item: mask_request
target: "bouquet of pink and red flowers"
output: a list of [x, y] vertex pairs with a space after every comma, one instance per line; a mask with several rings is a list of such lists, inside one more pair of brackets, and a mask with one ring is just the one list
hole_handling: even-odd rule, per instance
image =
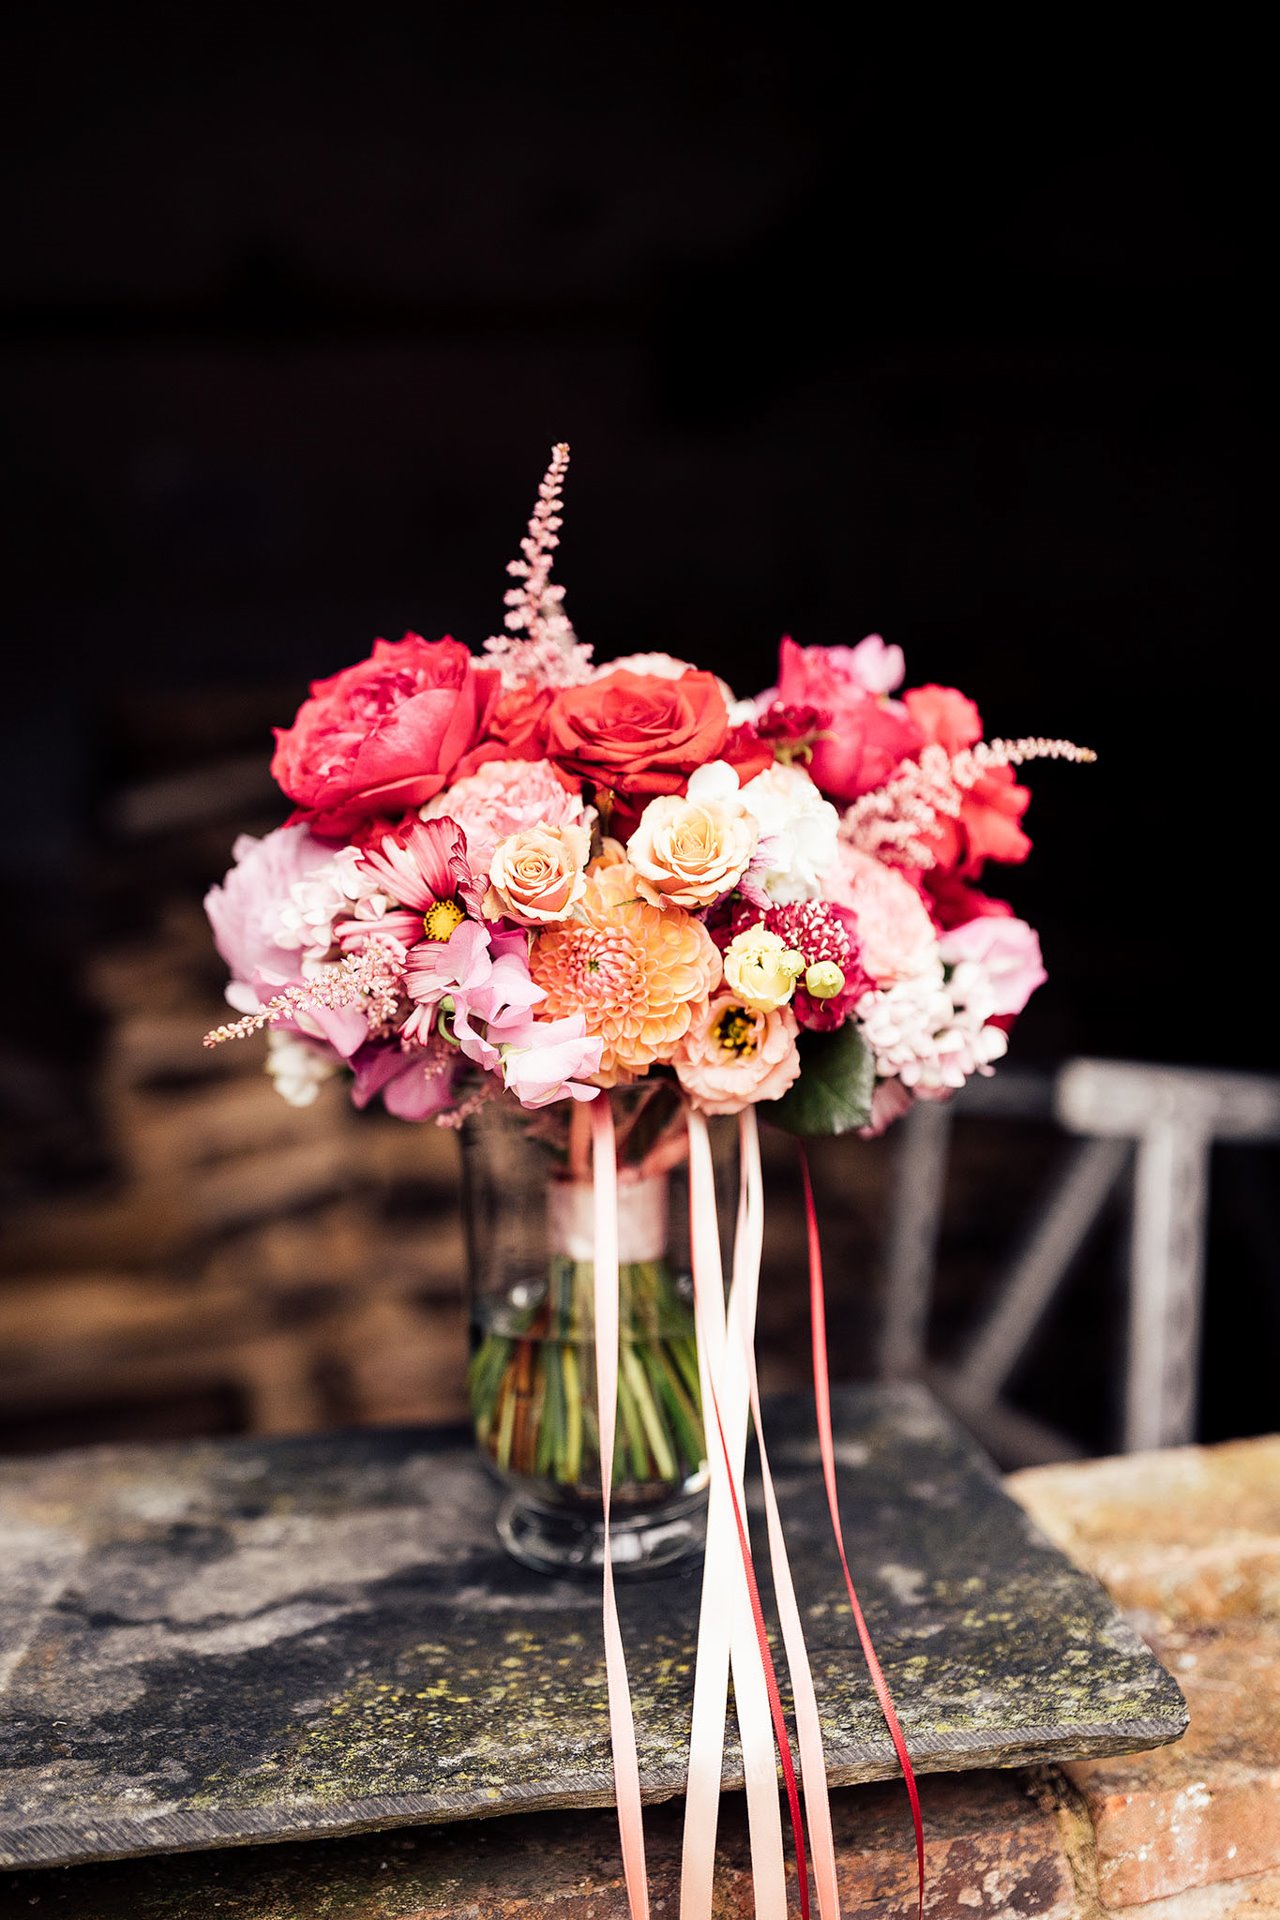
[[[612, 1575], [611, 1498], [682, 1486], [705, 1466], [710, 1488], [690, 1752], [683, 1881], [690, 1913], [709, 1914], [730, 1646], [760, 1912], [786, 1910], [773, 1749], [786, 1781], [803, 1911], [808, 1911], [804, 1825], [741, 1504], [748, 1414], [759, 1435], [771, 1565], [794, 1699], [814, 1870], [823, 1920], [839, 1912], [820, 1719], [764, 1444], [752, 1341], [764, 1224], [757, 1109], [797, 1135], [881, 1130], [916, 1099], [944, 1099], [1002, 1057], [1010, 1026], [1044, 976], [1036, 933], [981, 886], [988, 863], [1024, 860], [1027, 793], [1013, 770], [1032, 758], [1093, 758], [1064, 740], [983, 740], [977, 708], [960, 691], [932, 684], [905, 690], [902, 652], [872, 635], [855, 646], [803, 647], [784, 639], [775, 687], [743, 700], [714, 673], [662, 652], [595, 665], [551, 581], [568, 447], [556, 447], [506, 593], [506, 630], [475, 655], [454, 639], [377, 641], [369, 658], [317, 684], [278, 741], [272, 771], [295, 811], [275, 832], [237, 844], [235, 866], [206, 902], [238, 1018], [205, 1036], [209, 1045], [267, 1028], [270, 1071], [285, 1098], [306, 1106], [332, 1074], [348, 1072], [355, 1104], [455, 1125], [501, 1093], [529, 1111], [571, 1103], [522, 1131], [566, 1135], [570, 1198], [587, 1209], [552, 1251], [551, 1279], [515, 1320], [481, 1330], [469, 1377], [478, 1437], [499, 1466], [584, 1493], [590, 1465], [599, 1477], [610, 1732], [630, 1913], [647, 1913], [639, 1774]], [[645, 1082], [636, 1103], [667, 1114], [673, 1152], [687, 1155], [693, 1311], [677, 1323], [657, 1302], [659, 1264], [626, 1224], [665, 1132], [634, 1167], [635, 1120], [616, 1130], [605, 1089]], [[817, 1226], [806, 1172], [815, 1392], [824, 1480], [854, 1617], [912, 1798], [923, 1913], [923, 1838], [909, 1755], [855, 1597], [839, 1528]], [[739, 1208], [726, 1306], [707, 1115], [738, 1115]]]
[[1032, 757], [1091, 758], [1065, 741], [984, 741], [977, 709], [961, 692], [934, 684], [905, 690], [902, 651], [871, 635], [856, 646], [804, 647], [783, 639], [776, 687], [742, 700], [715, 674], [661, 652], [598, 664], [571, 626], [551, 575], [569, 449], [556, 447], [506, 593], [506, 629], [476, 656], [455, 639], [376, 641], [370, 657], [314, 685], [290, 728], [278, 731], [272, 771], [295, 810], [283, 827], [235, 846], [236, 864], [205, 901], [239, 1018], [206, 1036], [209, 1044], [268, 1028], [268, 1068], [285, 1099], [305, 1106], [328, 1077], [345, 1069], [357, 1107], [379, 1098], [398, 1117], [454, 1124], [481, 1099], [504, 1091], [530, 1109], [652, 1075], [672, 1077], [695, 1110], [729, 1115], [755, 1103], [797, 1134], [881, 1129], [917, 1099], [945, 1098], [1004, 1054], [1009, 1026], [1045, 975], [1034, 930], [979, 887], [988, 861], [1021, 862], [1030, 848], [1021, 823], [1029, 797], [1013, 769]]

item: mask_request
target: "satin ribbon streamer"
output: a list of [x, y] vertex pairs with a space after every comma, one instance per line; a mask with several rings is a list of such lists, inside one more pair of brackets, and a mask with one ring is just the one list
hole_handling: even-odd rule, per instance
[[[757, 1438], [775, 1596], [791, 1682], [810, 1846], [821, 1920], [841, 1920], [826, 1766], [817, 1701], [764, 1434], [753, 1342], [746, 1349], [750, 1402]], [[758, 1278], [763, 1240], [763, 1180], [757, 1119], [753, 1108], [746, 1108], [739, 1118], [739, 1139], [741, 1192], [737, 1247], [746, 1243], [745, 1261]], [[808, 1917], [807, 1889], [800, 1871], [802, 1920]], [[797, 1861], [804, 1857], [798, 1843]]]
[[798, 1143], [806, 1210], [809, 1255], [813, 1366], [820, 1454], [831, 1521], [854, 1621], [872, 1682], [903, 1773], [912, 1811], [917, 1861], [919, 1917], [924, 1920], [925, 1860], [923, 1826], [918, 1790], [907, 1747], [887, 1682], [870, 1637], [849, 1569], [839, 1511], [830, 1402], [830, 1384], [826, 1334], [826, 1311], [821, 1246], [809, 1167], [802, 1142]]
[[616, 1147], [612, 1113], [607, 1096], [591, 1102], [594, 1206], [594, 1296], [595, 1350], [603, 1521], [603, 1621], [610, 1730], [622, 1857], [631, 1920], [650, 1920], [639, 1777], [633, 1714], [615, 1593], [610, 1540], [611, 1487], [616, 1423], [619, 1352], [619, 1260]]
[[[730, 1658], [746, 1782], [757, 1920], [787, 1920], [786, 1884], [774, 1755], [781, 1761], [794, 1839], [802, 1920], [809, 1917], [806, 1851], [797, 1784], [744, 1516], [743, 1464], [749, 1407], [757, 1433], [774, 1586], [793, 1691], [805, 1802], [821, 1920], [840, 1920], [827, 1778], [816, 1698], [763, 1431], [754, 1345], [763, 1227], [763, 1188], [756, 1117], [750, 1108], [739, 1117], [740, 1183], [732, 1284], [725, 1308], [713, 1168], [705, 1118], [689, 1109], [690, 1217], [698, 1355], [704, 1406], [714, 1416], [718, 1446], [707, 1447], [710, 1484], [682, 1865], [680, 1920], [710, 1920]], [[610, 1728], [624, 1874], [631, 1920], [650, 1920], [638, 1761], [611, 1559], [611, 1494], [619, 1355], [619, 1262], [616, 1145], [610, 1104], [600, 1098], [592, 1103], [595, 1330], [604, 1544], [603, 1611]], [[918, 1792], [904, 1736], [849, 1572], [837, 1497], [821, 1249], [808, 1165], [800, 1146], [808, 1235], [814, 1378], [820, 1454], [831, 1521], [859, 1641], [907, 1786], [915, 1831], [919, 1915], [924, 1911], [924, 1839]]]
[[705, 1417], [714, 1409], [724, 1433], [723, 1447], [708, 1445], [709, 1503], [691, 1731], [682, 1866], [680, 1920], [710, 1920], [724, 1741], [728, 1668], [731, 1656], [746, 1791], [756, 1920], [786, 1920], [787, 1903], [773, 1726], [746, 1576], [735, 1529], [734, 1504], [741, 1508], [748, 1402], [744, 1348], [754, 1337], [755, 1287], [744, 1287], [739, 1263], [726, 1316], [713, 1169], [705, 1117], [688, 1109], [690, 1225], [698, 1354]]

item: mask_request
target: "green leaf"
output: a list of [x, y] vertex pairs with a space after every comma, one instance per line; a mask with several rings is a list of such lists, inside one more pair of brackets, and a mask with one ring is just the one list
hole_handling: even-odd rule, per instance
[[802, 1032], [798, 1044], [803, 1067], [800, 1076], [778, 1101], [762, 1105], [761, 1117], [796, 1135], [837, 1135], [868, 1124], [876, 1076], [874, 1057], [851, 1019], [842, 1026], [828, 1033]]

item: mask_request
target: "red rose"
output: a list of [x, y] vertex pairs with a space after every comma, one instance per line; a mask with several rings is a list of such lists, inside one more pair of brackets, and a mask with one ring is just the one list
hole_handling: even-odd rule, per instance
[[[965, 795], [958, 820], [940, 817], [928, 841], [934, 850], [938, 869], [976, 879], [988, 857], [1013, 864], [1025, 860], [1032, 845], [1019, 823], [1031, 798], [1029, 789], [1016, 783], [1012, 767], [1004, 766], [989, 769]], [[956, 689], [928, 685], [905, 693], [904, 702], [925, 743], [941, 744], [951, 755], [980, 741], [983, 728], [977, 706]]]
[[394, 817], [422, 804], [443, 789], [464, 755], [482, 735], [500, 690], [498, 673], [478, 667], [466, 647], [449, 636], [431, 644], [411, 632], [397, 643], [376, 639], [370, 658], [314, 684], [290, 729], [277, 729], [272, 774], [315, 832], [326, 838], [343, 838], [372, 816]]
[[1013, 917], [1013, 908], [1007, 902], [986, 895], [972, 886], [956, 871], [935, 867], [925, 871], [922, 878], [932, 916], [938, 928], [944, 932], [983, 917]]
[[494, 710], [489, 728], [490, 739], [498, 745], [498, 753], [485, 756], [525, 760], [545, 759], [547, 752], [547, 717], [554, 695], [550, 689], [525, 683], [503, 692]]
[[846, 647], [802, 647], [788, 637], [781, 642], [777, 701], [786, 707], [819, 709], [828, 719], [824, 737], [816, 740], [808, 770], [819, 789], [836, 803], [847, 804], [886, 781], [901, 761], [917, 753], [921, 744], [919, 730], [900, 704], [872, 690], [860, 676], [859, 651]]
[[691, 669], [676, 679], [636, 673], [624, 668], [557, 694], [547, 713], [548, 755], [567, 771], [628, 798], [680, 792], [693, 769], [721, 757], [728, 733], [727, 708], [715, 674]]

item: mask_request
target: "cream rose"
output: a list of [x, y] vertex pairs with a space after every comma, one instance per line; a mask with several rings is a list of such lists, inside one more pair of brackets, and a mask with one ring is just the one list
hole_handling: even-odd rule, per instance
[[506, 917], [529, 927], [564, 920], [586, 891], [584, 870], [589, 852], [589, 834], [583, 826], [571, 825], [528, 827], [501, 840], [491, 854], [490, 885], [484, 901], [484, 913], [490, 918]]
[[695, 911], [730, 891], [740, 880], [754, 854], [759, 834], [758, 822], [739, 800], [737, 776], [725, 763], [715, 763], [693, 774], [687, 796], [663, 795], [649, 802], [627, 846], [627, 856], [636, 873], [639, 894], [652, 905], [674, 905]]
[[736, 935], [723, 954], [723, 975], [725, 983], [744, 1003], [756, 1011], [769, 1012], [791, 1000], [797, 980], [805, 971], [804, 957], [779, 934], [769, 931], [761, 924]]

